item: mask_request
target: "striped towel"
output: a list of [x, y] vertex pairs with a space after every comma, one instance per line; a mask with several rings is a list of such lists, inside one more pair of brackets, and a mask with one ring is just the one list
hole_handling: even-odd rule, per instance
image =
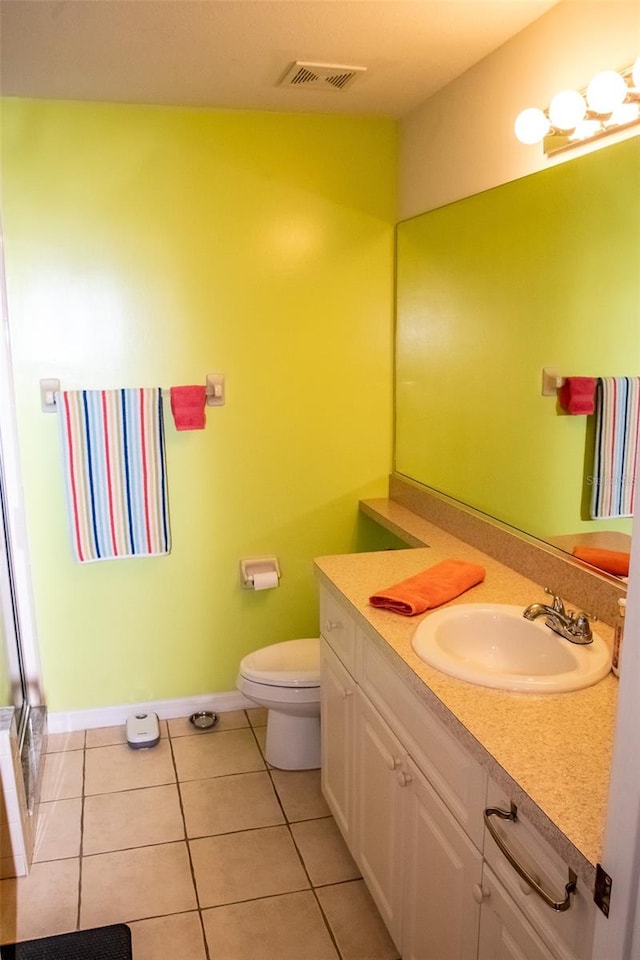
[[142, 556], [158, 556], [168, 554], [170, 549], [162, 394], [160, 388], [139, 389], [65, 391], [56, 393], [73, 549], [78, 562]]
[[638, 462], [638, 443], [640, 428], [640, 377], [611, 377], [599, 379], [596, 392], [596, 416], [594, 465], [592, 477], [591, 518], [632, 517], [636, 474]]

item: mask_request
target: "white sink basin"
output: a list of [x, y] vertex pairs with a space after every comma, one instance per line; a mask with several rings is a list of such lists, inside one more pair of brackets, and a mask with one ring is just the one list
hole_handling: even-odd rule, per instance
[[611, 657], [607, 644], [594, 632], [592, 644], [576, 645], [545, 627], [545, 616], [530, 622], [523, 617], [523, 607], [497, 604], [461, 604], [434, 612], [420, 623], [412, 637], [412, 647], [421, 659], [445, 674], [483, 686], [501, 689], [539, 693], [565, 692], [584, 688], [601, 680], [610, 671]]

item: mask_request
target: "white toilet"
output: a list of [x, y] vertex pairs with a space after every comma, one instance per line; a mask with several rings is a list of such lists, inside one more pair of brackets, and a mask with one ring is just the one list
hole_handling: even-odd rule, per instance
[[265, 757], [268, 763], [280, 769], [311, 769], [320, 767], [320, 642], [318, 638], [306, 638], [282, 642], [267, 646], [245, 656], [240, 663], [236, 687], [255, 703], [268, 709], [267, 731]]

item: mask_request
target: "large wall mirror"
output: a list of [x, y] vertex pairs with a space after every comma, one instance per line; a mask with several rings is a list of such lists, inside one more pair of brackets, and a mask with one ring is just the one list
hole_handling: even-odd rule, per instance
[[397, 236], [396, 471], [537, 537], [570, 550], [574, 539], [593, 533], [612, 533], [611, 545], [624, 543], [631, 530], [631, 519], [589, 520], [590, 485], [593, 474], [593, 416], [572, 416], [562, 411], [555, 397], [542, 397], [542, 368], [553, 367], [563, 376], [603, 377], [640, 375], [640, 138], [635, 137], [400, 223]]

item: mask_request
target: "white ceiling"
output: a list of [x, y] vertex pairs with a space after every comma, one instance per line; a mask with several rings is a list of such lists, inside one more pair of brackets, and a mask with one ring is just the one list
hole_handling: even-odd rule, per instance
[[[0, 3], [1, 91], [6, 96], [91, 100], [229, 108], [402, 116], [462, 73], [555, 5], [551, 0], [299, 0], [43, 0], [4, 0]], [[365, 66], [368, 70], [343, 91], [279, 87], [277, 83], [294, 60]]]

